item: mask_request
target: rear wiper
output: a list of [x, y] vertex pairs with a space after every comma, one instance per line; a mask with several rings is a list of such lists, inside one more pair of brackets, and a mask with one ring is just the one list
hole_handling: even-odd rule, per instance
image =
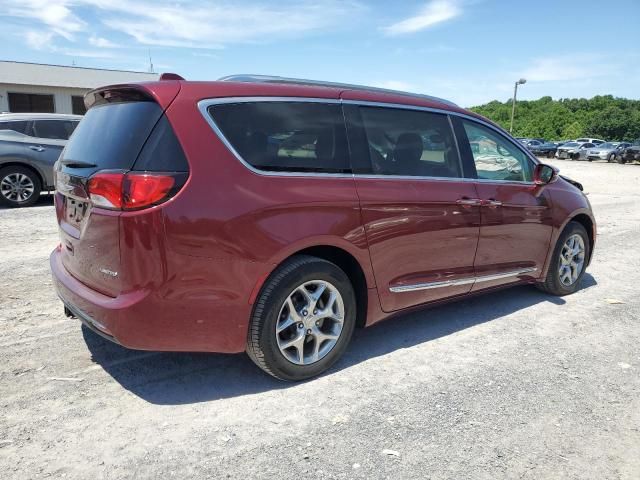
[[76, 160], [62, 160], [60, 163], [64, 166], [68, 167], [69, 168], [89, 168], [96, 167], [96, 164], [95, 164], [88, 162]]

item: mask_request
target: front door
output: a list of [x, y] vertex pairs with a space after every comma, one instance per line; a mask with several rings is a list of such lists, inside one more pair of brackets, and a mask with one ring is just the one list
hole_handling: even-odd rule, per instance
[[462, 123], [466, 140], [460, 151], [470, 153], [476, 170], [476, 188], [482, 204], [480, 236], [474, 264], [476, 279], [472, 291], [513, 282], [522, 279], [539, 277], [549, 250], [552, 232], [552, 215], [550, 197], [543, 187], [537, 186], [532, 181], [534, 163], [516, 144], [495, 130], [471, 120], [455, 120]]
[[346, 105], [345, 112], [348, 120], [350, 144], [361, 211], [382, 309], [388, 312], [439, 299], [469, 292], [473, 283], [474, 269], [473, 264], [479, 236], [480, 212], [474, 183], [463, 179], [463, 171], [448, 116], [443, 114], [400, 108]]

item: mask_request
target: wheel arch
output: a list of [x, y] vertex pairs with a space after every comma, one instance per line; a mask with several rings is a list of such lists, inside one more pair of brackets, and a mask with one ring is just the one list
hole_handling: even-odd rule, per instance
[[594, 227], [595, 223], [591, 217], [585, 213], [580, 213], [573, 216], [564, 224], [563, 231], [567, 224], [573, 221], [581, 224], [585, 229], [589, 237], [589, 256], [588, 263], [590, 263], [593, 254], [593, 250], [595, 245], [595, 237], [596, 233]]
[[[369, 298], [369, 289], [375, 287], [371, 270], [366, 268], [370, 265], [362, 265], [363, 253], [358, 254], [352, 251], [357, 249], [351, 244], [351, 248], [333, 243], [324, 242], [308, 245], [302, 244], [293, 249], [288, 249], [286, 253], [280, 255], [270, 263], [271, 267], [258, 281], [254, 288], [254, 292], [249, 302], [253, 304], [255, 299], [264, 286], [267, 280], [280, 265], [296, 255], [308, 255], [323, 259], [335, 264], [345, 272], [351, 281], [356, 295], [357, 315], [357, 327], [364, 327], [366, 323]], [[367, 260], [369, 251], [365, 251]]]
[[29, 163], [21, 161], [11, 160], [4, 162], [0, 163], [0, 170], [12, 166], [16, 166], [28, 169], [34, 172], [37, 176], [40, 182], [41, 190], [46, 190], [47, 188], [46, 182], [44, 176], [40, 170]]

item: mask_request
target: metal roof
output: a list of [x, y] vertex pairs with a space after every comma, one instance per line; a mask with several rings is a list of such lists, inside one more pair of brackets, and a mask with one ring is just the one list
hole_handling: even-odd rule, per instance
[[154, 81], [158, 80], [160, 74], [152, 73], [117, 70], [100, 69], [81, 67], [43, 64], [9, 61], [0, 61], [0, 84], [36, 85], [41, 86], [92, 89], [105, 85], [135, 82]]
[[218, 81], [226, 81], [256, 83], [277, 83], [314, 86], [334, 88], [392, 94], [425, 99], [442, 103], [452, 106], [458, 107], [459, 106], [448, 100], [433, 96], [383, 88], [344, 83], [330, 82], [314, 80], [262, 75], [246, 74], [239, 74], [222, 77]]

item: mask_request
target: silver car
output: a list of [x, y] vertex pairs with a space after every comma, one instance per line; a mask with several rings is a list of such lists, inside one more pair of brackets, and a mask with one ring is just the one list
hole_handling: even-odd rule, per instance
[[12, 207], [32, 206], [38, 199], [40, 192], [54, 189], [53, 174], [53, 167], [68, 139], [83, 117], [76, 115], [26, 113], [0, 114], [0, 205]]
[[586, 157], [588, 161], [599, 160], [606, 160], [607, 162], [611, 162], [615, 161], [616, 155], [617, 152], [632, 145], [630, 143], [622, 142], [606, 142], [589, 149], [586, 153]]
[[587, 150], [596, 146], [592, 143], [588, 143], [570, 142], [559, 147], [556, 152], [555, 157], [561, 159], [567, 159], [578, 160], [585, 159]]

